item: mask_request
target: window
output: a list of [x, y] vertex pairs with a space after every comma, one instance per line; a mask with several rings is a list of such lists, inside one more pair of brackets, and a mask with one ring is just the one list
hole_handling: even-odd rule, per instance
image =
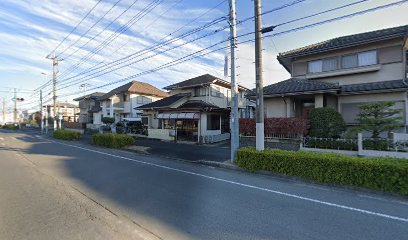
[[377, 51], [375, 50], [371, 50], [373, 51], [368, 51], [350, 55], [344, 56], [342, 58], [342, 68], [351, 68], [363, 66], [367, 66], [377, 64]]
[[214, 86], [211, 90], [211, 95], [217, 97], [221, 97], [220, 87], [216, 86]]
[[128, 95], [124, 94], [123, 95], [123, 102], [129, 101], [128, 100]]
[[355, 54], [353, 55], [343, 56], [342, 59], [342, 68], [346, 68], [344, 69], [356, 67], [358, 66], [358, 58], [357, 54]]
[[194, 96], [198, 97], [199, 96], [206, 96], [206, 88], [202, 87], [198, 87], [194, 88]]
[[151, 103], [152, 101], [152, 99], [148, 97], [142, 96], [137, 96], [136, 100], [137, 102], [137, 104], [144, 104]]
[[142, 124], [144, 125], [148, 125], [148, 117], [142, 117], [141, 120]]
[[323, 72], [337, 70], [338, 68], [338, 58], [330, 58], [328, 59], [324, 59], [323, 61], [322, 68]]
[[308, 72], [311, 73], [315, 73], [331, 71], [339, 69], [338, 68], [338, 58], [327, 58], [327, 59], [312, 61], [308, 63]]
[[219, 115], [213, 114], [215, 115], [207, 115], [207, 130], [220, 130], [220, 115]]
[[373, 65], [377, 63], [377, 53], [374, 49], [374, 51], [370, 51], [359, 53], [358, 54], [358, 62], [359, 66], [364, 66]]
[[311, 73], [315, 73], [322, 72], [323, 68], [323, 62], [322, 60], [318, 60], [316, 61], [312, 61], [308, 63], [308, 72]]

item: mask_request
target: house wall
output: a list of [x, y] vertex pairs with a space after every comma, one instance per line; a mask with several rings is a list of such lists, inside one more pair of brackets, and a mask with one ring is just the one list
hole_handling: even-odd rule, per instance
[[267, 118], [272, 118], [287, 117], [287, 107], [285, 102], [283, 98], [279, 97], [277, 98], [266, 98], [264, 101], [265, 110], [265, 114]]
[[406, 111], [406, 102], [407, 100], [405, 92], [396, 92], [392, 93], [388, 93], [366, 94], [353, 95], [339, 96], [338, 99], [338, 110], [342, 115], [346, 122], [350, 124], [356, 123], [355, 119], [359, 111], [359, 106], [365, 103], [373, 102], [390, 101], [395, 102], [395, 108], [399, 108], [403, 110], [403, 112], [401, 115], [404, 119], [405, 126], [407, 124]]
[[[403, 60], [403, 44], [402, 40], [398, 39], [394, 40], [361, 46], [309, 56], [300, 57], [293, 61], [292, 66], [292, 77], [305, 77], [310, 79], [314, 79], [327, 82], [338, 83], [341, 85], [372, 82], [398, 80], [403, 79], [405, 68]], [[343, 69], [327, 72], [308, 74], [307, 71], [307, 62], [310, 61], [333, 57], [341, 57], [339, 56], [360, 52], [367, 51], [369, 50], [377, 50], [378, 65], [368, 66], [350, 69]]]

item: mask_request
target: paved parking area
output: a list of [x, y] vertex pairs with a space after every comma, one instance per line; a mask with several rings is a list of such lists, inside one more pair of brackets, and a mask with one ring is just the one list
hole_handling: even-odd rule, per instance
[[207, 145], [200, 145], [193, 143], [173, 142], [156, 140], [152, 139], [144, 138], [137, 138], [133, 146], [129, 147], [133, 151], [139, 152], [140, 153], [166, 157], [173, 158], [190, 161], [211, 161], [222, 162], [226, 161], [230, 159], [230, 145], [229, 141], [224, 142], [215, 144]]

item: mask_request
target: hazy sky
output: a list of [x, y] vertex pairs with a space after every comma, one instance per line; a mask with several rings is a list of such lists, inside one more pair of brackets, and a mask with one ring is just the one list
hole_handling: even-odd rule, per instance
[[[64, 59], [59, 65], [58, 82], [59, 80], [58, 95], [60, 101], [70, 101], [79, 94], [81, 83], [89, 84], [88, 89], [93, 89], [108, 83], [119, 82], [94, 91], [108, 91], [131, 80], [147, 82], [160, 88], [207, 72], [222, 78], [225, 51], [221, 50], [165, 69], [145, 74], [148, 71], [213, 45], [210, 51], [227, 45], [224, 41], [229, 35], [228, 29], [222, 31], [229, 23], [224, 19], [213, 25], [166, 46], [136, 55], [129, 62], [118, 62], [114, 69], [133, 62], [133, 64], [108, 73], [112, 68], [102, 68], [89, 72], [90, 68], [100, 67], [106, 64], [152, 46], [165, 39], [170, 39], [169, 34], [179, 29], [172, 37], [176, 36], [228, 15], [228, 1], [214, 0], [102, 0], [89, 15], [56, 50], [56, 54]], [[22, 104], [22, 108], [34, 108], [38, 95], [31, 97], [29, 91], [37, 88], [52, 77], [52, 61], [45, 58], [73, 29], [96, 3], [96, 0], [1, 0], [0, 5], [0, 96], [5, 97], [11, 107], [12, 88], [18, 88], [21, 96], [27, 99], [26, 103]], [[408, 24], [408, 1], [397, 6], [274, 37], [265, 39], [264, 44], [264, 69], [265, 85], [287, 79], [290, 75], [276, 61], [277, 53], [340, 36]], [[273, 31], [276, 33], [398, 1], [394, 0], [307, 0], [292, 6], [263, 15], [263, 26], [274, 25], [354, 2], [363, 2], [353, 6], [300, 21], [278, 27]], [[238, 83], [253, 89], [255, 80], [254, 67], [254, 47], [252, 43], [238, 45], [237, 61]], [[237, 0], [237, 20], [242, 20], [253, 16], [253, 0]], [[292, 0], [263, 0], [262, 12], [265, 12], [294, 1]], [[250, 20], [238, 26], [238, 36], [254, 30], [254, 22]], [[239, 42], [254, 38], [252, 34], [245, 37], [239, 37]], [[45, 99], [49, 98], [50, 86], [44, 89]]]

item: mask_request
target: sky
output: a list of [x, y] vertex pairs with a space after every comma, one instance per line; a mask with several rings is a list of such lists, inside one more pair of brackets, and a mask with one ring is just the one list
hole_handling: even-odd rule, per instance
[[[43, 85], [44, 102], [51, 101], [52, 60], [45, 57], [54, 51], [59, 60], [57, 79], [57, 92], [58, 100], [72, 102], [75, 97], [95, 91], [107, 92], [132, 80], [147, 82], [159, 88], [203, 74], [208, 73], [224, 79], [224, 56], [229, 53], [224, 49], [228, 44], [229, 29], [227, 18], [229, 10], [228, 1], [216, 0], [99, 0], [57, 0], [1, 0], [0, 5], [0, 97], [4, 97], [8, 108], [12, 106], [13, 89], [17, 88], [18, 97], [22, 97], [26, 100], [19, 105], [20, 109], [35, 109], [39, 104], [39, 87]], [[347, 18], [314, 27], [266, 38], [263, 42], [264, 85], [275, 83], [290, 78], [289, 73], [277, 62], [276, 57], [279, 53], [336, 37], [408, 24], [408, 1], [400, 5]], [[307, 0], [276, 10], [280, 6], [294, 2], [294, 0], [262, 0], [262, 12], [268, 12], [262, 16], [262, 26], [281, 25], [274, 30], [274, 34], [345, 15], [395, 2], [401, 0]], [[254, 31], [254, 9], [252, 0], [237, 0], [237, 19], [244, 22], [238, 24], [238, 44], [236, 50], [237, 80], [239, 84], [252, 89], [255, 85], [254, 46], [252, 42], [244, 42], [254, 38], [253, 34], [240, 36]], [[352, 6], [288, 24], [280, 25], [282, 23], [354, 2], [362, 2]], [[179, 59], [187, 60], [176, 65], [170, 65]], [[198, 51], [203, 55], [189, 59]], [[163, 41], [171, 41], [166, 45], [158, 47]], [[185, 32], [190, 34], [180, 38]]]

